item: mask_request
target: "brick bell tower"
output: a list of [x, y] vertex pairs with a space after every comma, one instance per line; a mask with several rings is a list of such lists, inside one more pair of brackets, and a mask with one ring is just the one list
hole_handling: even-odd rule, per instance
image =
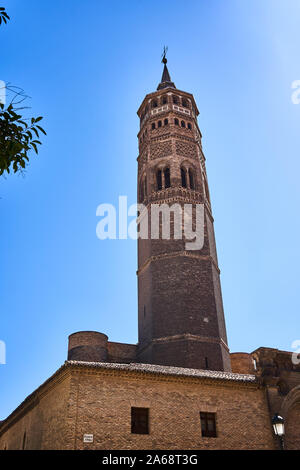
[[177, 89], [171, 79], [167, 66], [167, 60], [164, 53], [162, 61], [164, 65], [162, 78], [155, 92], [146, 95], [137, 113], [140, 119], [138, 169], [138, 202], [147, 207], [150, 233], [150, 210], [152, 204], [194, 204], [204, 204], [204, 244], [202, 249], [197, 251], [187, 251], [184, 239], [150, 239], [138, 239], [138, 309], [139, 331], [138, 362], [182, 367], [226, 371], [231, 370], [225, 323], [213, 224], [213, 220], [206, 173], [205, 162], [201, 141], [202, 136], [197, 122], [198, 110], [192, 94]]

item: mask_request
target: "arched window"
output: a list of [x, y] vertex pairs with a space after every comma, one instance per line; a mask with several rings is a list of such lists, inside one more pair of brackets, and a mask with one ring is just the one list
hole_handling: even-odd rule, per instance
[[168, 168], [167, 167], [164, 171], [165, 187], [166, 188], [170, 188], [171, 185], [170, 180], [170, 169]]
[[154, 130], [156, 126], [155, 127], [155, 123], [152, 123], [152, 130]]
[[186, 172], [184, 168], [181, 168], [181, 184], [183, 188], [186, 188], [187, 186], [186, 176]]
[[152, 108], [156, 108], [158, 105], [157, 100], [153, 100], [152, 103]]
[[160, 170], [158, 170], [156, 175], [157, 181], [157, 190], [161, 190], [162, 188], [162, 171]]
[[147, 196], [147, 178], [145, 175], [144, 182], [144, 194], [146, 198]]
[[191, 130], [192, 128], [192, 127], [191, 123], [188, 123], [188, 129]]
[[179, 104], [179, 100], [177, 96], [173, 95], [173, 103], [178, 105]]
[[189, 177], [190, 189], [194, 190], [195, 188], [195, 184], [193, 171], [190, 168], [189, 170]]
[[158, 121], [158, 126], [159, 128], [162, 127], [162, 121]]
[[161, 101], [162, 105], [167, 104], [167, 96], [163, 96]]
[[164, 119], [164, 124], [165, 126], [168, 125], [168, 119], [166, 119], [168, 118]]
[[188, 107], [188, 103], [186, 99], [182, 99], [182, 106], [184, 107]]
[[176, 117], [174, 121], [175, 125], [179, 125], [179, 121]]
[[185, 122], [183, 121], [181, 121], [181, 127], [185, 128]]

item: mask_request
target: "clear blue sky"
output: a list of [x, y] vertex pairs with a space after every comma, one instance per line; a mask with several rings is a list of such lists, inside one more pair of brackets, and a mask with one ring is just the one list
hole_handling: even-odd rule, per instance
[[178, 88], [193, 93], [200, 111], [199, 124], [202, 131], [214, 217], [230, 351], [249, 351], [265, 346], [289, 350], [293, 340], [299, 339], [299, 228], [299, 142], [300, 106], [291, 102], [291, 82], [300, 79], [300, 5], [298, 0], [173, 0], [87, 1], [71, 0], [2, 0], [12, 20], [0, 29], [1, 60], [0, 79], [23, 87], [32, 98], [30, 114], [45, 116], [44, 125], [48, 133], [38, 157], [33, 156], [25, 177], [13, 176], [0, 181], [1, 230], [0, 235], [1, 257], [0, 338], [7, 344], [7, 365], [0, 365], [0, 420], [4, 417], [65, 361], [67, 353], [67, 335], [78, 330], [97, 330], [107, 333], [112, 341], [137, 342], [136, 244], [133, 240], [101, 241], [96, 238], [96, 207], [103, 202], [116, 204], [119, 195], [127, 195], [130, 203], [135, 203], [138, 118], [136, 112], [145, 94], [155, 90], [162, 73], [160, 58], [163, 45], [169, 45], [168, 63], [171, 76]]

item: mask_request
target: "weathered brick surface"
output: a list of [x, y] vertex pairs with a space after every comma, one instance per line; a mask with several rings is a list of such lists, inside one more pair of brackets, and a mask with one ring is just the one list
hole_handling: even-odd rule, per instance
[[156, 143], [152, 143], [151, 147], [151, 151], [150, 155], [151, 159], [161, 158], [162, 157], [171, 155], [172, 151], [172, 148], [171, 141], [164, 141], [166, 142]]
[[194, 143], [186, 142], [178, 140], [176, 142], [176, 154], [188, 158], [192, 158], [196, 159], [198, 155], [197, 156], [197, 151], [196, 144]]
[[68, 424], [68, 411], [70, 395], [70, 375], [60, 374], [58, 378], [52, 379], [45, 389], [41, 390], [41, 393], [37, 394], [31, 399], [30, 398], [7, 419], [0, 427], [0, 449], [15, 450], [22, 449], [24, 436], [25, 434], [25, 449], [30, 449], [34, 450], [43, 449], [47, 450], [56, 449], [67, 449], [71, 441], [70, 440]]
[[[123, 371], [103, 371], [74, 368], [71, 378], [67, 376], [64, 381], [48, 385], [39, 398], [39, 402], [15, 423], [0, 438], [0, 448], [17, 449], [21, 447], [24, 433], [26, 430], [26, 449], [33, 449], [158, 449], [185, 449], [272, 448], [273, 443], [264, 392], [256, 384], [227, 383], [168, 376], [164, 377]], [[130, 428], [130, 411], [132, 406], [144, 406], [150, 408], [150, 435], [132, 435]], [[199, 411], [212, 411], [217, 413], [217, 422], [218, 438], [201, 438]], [[85, 433], [94, 435], [94, 444], [84, 444], [82, 438]], [[252, 415], [257, 417], [254, 425]]]
[[[264, 391], [254, 384], [226, 383], [178, 377], [165, 377], [119, 371], [103, 371], [75, 369], [72, 373], [72, 379], [57, 385], [47, 393], [37, 406], [30, 411], [0, 438], [0, 447], [19, 448], [25, 428], [28, 436], [26, 448], [59, 449], [227, 449], [271, 449], [274, 445]], [[150, 407], [150, 435], [131, 435], [130, 422], [130, 411], [132, 406]], [[200, 411], [209, 411], [217, 413], [217, 438], [202, 438], [199, 415]], [[83, 444], [83, 437], [85, 433], [94, 435], [94, 444]]]
[[251, 355], [252, 354], [244, 353], [231, 353], [230, 358], [231, 360], [231, 364], [232, 372], [239, 373], [249, 374], [253, 374], [255, 372], [253, 359]]
[[287, 414], [286, 419], [286, 431], [285, 440], [286, 446], [285, 446], [287, 450], [300, 450], [300, 402], [297, 402], [290, 408]]
[[81, 332], [74, 333], [69, 336], [68, 355], [69, 360], [96, 361], [106, 361], [108, 356], [107, 351], [107, 345], [108, 339], [107, 335], [99, 332], [91, 331], [79, 331]]
[[[79, 402], [76, 438], [76, 448], [115, 449], [224, 449], [232, 448], [247, 449], [272, 449], [274, 445], [265, 399], [264, 392], [256, 388], [236, 387], [217, 385], [212, 386], [204, 383], [181, 380], [158, 380], [128, 376], [90, 375], [83, 374], [78, 378]], [[132, 406], [150, 407], [150, 435], [133, 435], [130, 431], [130, 411]], [[218, 438], [201, 438], [199, 411], [212, 411], [217, 413]], [[95, 441], [93, 445], [83, 444], [82, 439], [84, 433], [93, 433]], [[258, 417], [254, 426], [253, 416]]]
[[[287, 351], [282, 351], [277, 349], [261, 347], [251, 353], [251, 358], [255, 360], [255, 364], [256, 368], [255, 372], [260, 382], [265, 386], [268, 397], [269, 408], [271, 418], [277, 413], [285, 419], [286, 433], [284, 440], [286, 449], [300, 449], [300, 364], [294, 363], [292, 353]], [[239, 367], [240, 371], [243, 367]]]
[[132, 362], [136, 362], [136, 360], [137, 346], [135, 345], [122, 343], [112, 342], [108, 342], [108, 361], [110, 362], [123, 363]]
[[99, 332], [91, 331], [80, 331], [69, 336], [68, 359], [72, 360], [94, 362], [116, 362], [121, 363], [136, 362], [137, 346], [132, 344], [119, 343], [115, 342], [109, 342], [107, 335]]
[[[0, 449], [21, 449], [25, 431], [26, 433], [26, 449], [272, 449], [279, 445], [273, 434], [267, 400], [267, 388], [254, 380], [253, 376], [240, 376], [232, 374], [226, 378], [217, 377], [217, 372], [193, 371], [187, 372], [191, 369], [170, 369], [163, 367], [164, 372], [154, 372], [154, 365], [147, 371], [147, 366], [139, 365], [135, 367], [115, 364], [85, 363], [68, 363], [29, 397], [0, 426]], [[285, 443], [287, 449], [300, 449], [300, 443], [300, 389], [296, 387], [287, 401], [283, 412], [286, 422], [286, 432]], [[130, 407], [146, 407], [150, 409], [150, 435], [131, 435]], [[217, 429], [217, 438], [202, 438], [199, 415], [201, 411], [216, 413]], [[91, 445], [83, 443], [83, 434], [94, 434], [94, 441]]]
[[[163, 239], [162, 234], [159, 239], [139, 240], [138, 245], [139, 344], [138, 357], [141, 362], [192, 367], [202, 367], [208, 363], [210, 368], [218, 370], [231, 370], [227, 340], [212, 217], [209, 199], [205, 163], [201, 143], [201, 134], [197, 122], [197, 107], [191, 94], [169, 88], [147, 95], [138, 112], [141, 119], [141, 128], [139, 134], [140, 155], [148, 157], [138, 158], [138, 189], [142, 186], [147, 190], [138, 193], [139, 202], [145, 204], [150, 212], [152, 203], [172, 205], [178, 203], [182, 208], [184, 204], [205, 204], [205, 214], [204, 245], [201, 250], [186, 252], [185, 240], [173, 240], [173, 216], [171, 216], [171, 240]], [[170, 168], [170, 188], [157, 189], [157, 171]], [[186, 172], [188, 180], [189, 171], [193, 172], [194, 188], [182, 188], [181, 175], [181, 167]], [[152, 100], [157, 102], [157, 107], [152, 108]], [[173, 95], [179, 100], [174, 106]], [[149, 235], [152, 220], [149, 215]], [[174, 339], [177, 335], [185, 335], [185, 337]]]

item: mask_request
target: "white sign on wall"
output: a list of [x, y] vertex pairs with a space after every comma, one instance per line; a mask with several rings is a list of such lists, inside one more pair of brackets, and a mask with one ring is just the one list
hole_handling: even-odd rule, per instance
[[92, 443], [93, 441], [93, 434], [84, 434], [83, 438], [83, 442], [86, 443]]

